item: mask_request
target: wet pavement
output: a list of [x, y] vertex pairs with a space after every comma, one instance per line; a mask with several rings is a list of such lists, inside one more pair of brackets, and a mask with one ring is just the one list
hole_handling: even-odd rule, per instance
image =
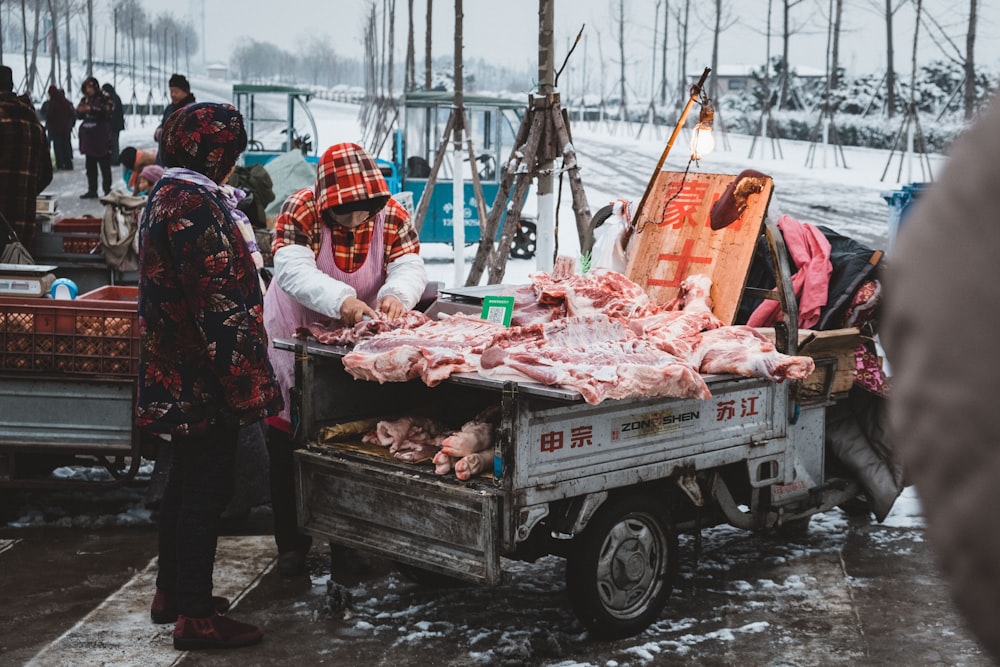
[[[10, 521], [20, 508], [45, 505], [44, 491], [19, 492], [3, 497], [5, 528], [0, 529], [0, 663], [7, 665], [129, 664], [156, 665], [267, 665], [308, 664], [421, 666], [432, 665], [775, 665], [992, 665], [965, 631], [936, 572], [919, 518], [905, 516], [882, 525], [835, 511], [814, 517], [808, 532], [798, 537], [759, 536], [725, 526], [703, 531], [700, 548], [691, 536], [682, 537], [680, 575], [669, 603], [659, 619], [638, 636], [612, 641], [593, 641], [573, 615], [565, 591], [563, 560], [550, 556], [533, 563], [505, 561], [506, 582], [493, 589], [465, 586], [426, 587], [411, 582], [384, 559], [339, 558], [332, 568], [327, 545], [315, 546], [309, 557], [310, 577], [286, 579], [275, 572], [269, 513], [264, 505], [228, 529], [217, 556], [216, 592], [237, 600], [232, 616], [265, 627], [263, 644], [240, 650], [179, 653], [170, 646], [170, 626], [153, 626], [148, 620], [156, 541], [153, 524], [105, 527], [122, 508], [106, 507], [104, 518], [77, 519], [89, 527], [12, 527]], [[141, 487], [130, 501], [124, 493], [117, 503], [141, 502]]]

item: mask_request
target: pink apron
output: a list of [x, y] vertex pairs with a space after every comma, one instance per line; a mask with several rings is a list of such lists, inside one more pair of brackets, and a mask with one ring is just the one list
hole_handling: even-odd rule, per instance
[[[358, 298], [375, 309], [377, 292], [385, 282], [386, 273], [383, 259], [384, 253], [384, 210], [376, 218], [367, 256], [361, 267], [353, 273], [342, 272], [335, 264], [332, 247], [332, 234], [325, 224], [321, 231], [321, 244], [316, 260], [317, 268], [325, 274], [354, 288]], [[272, 281], [264, 297], [264, 322], [269, 341], [279, 338], [291, 338], [297, 329], [311, 323], [330, 319], [302, 305], [282, 290], [276, 281]], [[278, 427], [290, 425], [290, 390], [294, 383], [294, 351], [279, 350], [269, 345], [268, 354], [286, 406], [274, 421], [268, 420], [273, 425]]]

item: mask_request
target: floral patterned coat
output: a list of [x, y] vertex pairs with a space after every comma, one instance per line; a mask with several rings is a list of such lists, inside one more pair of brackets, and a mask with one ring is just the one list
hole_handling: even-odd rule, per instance
[[218, 424], [241, 426], [278, 413], [283, 401], [267, 356], [267, 340], [262, 317], [263, 299], [254, 263], [230, 213], [218, 196], [199, 185], [165, 176], [153, 190], [140, 224], [139, 324], [141, 333], [140, 380], [136, 416], [138, 426], [148, 431], [181, 435], [201, 433]]

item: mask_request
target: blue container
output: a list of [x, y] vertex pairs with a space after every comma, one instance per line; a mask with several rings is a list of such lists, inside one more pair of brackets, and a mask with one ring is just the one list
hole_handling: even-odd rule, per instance
[[885, 199], [889, 207], [888, 232], [888, 245], [887, 254], [891, 253], [896, 238], [909, 211], [910, 204], [917, 200], [930, 183], [920, 182], [915, 182], [903, 186], [898, 190], [881, 192], [881, 196]]

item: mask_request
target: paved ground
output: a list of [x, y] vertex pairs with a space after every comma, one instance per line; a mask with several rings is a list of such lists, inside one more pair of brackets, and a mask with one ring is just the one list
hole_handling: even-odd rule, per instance
[[[0, 529], [0, 663], [8, 665], [258, 665], [317, 664], [356, 665], [618, 665], [992, 665], [967, 635], [947, 599], [918, 524], [881, 525], [834, 511], [815, 518], [807, 534], [794, 539], [756, 536], [726, 527], [705, 531], [699, 551], [690, 537], [682, 540], [683, 561], [678, 586], [660, 619], [639, 636], [606, 643], [590, 639], [572, 614], [565, 594], [563, 561], [551, 556], [532, 564], [507, 562], [508, 581], [493, 590], [472, 587], [424, 588], [406, 580], [386, 560], [364, 560], [368, 573], [337, 566], [332, 577], [327, 545], [315, 547], [310, 557], [310, 578], [285, 579], [273, 571], [273, 548], [267, 507], [257, 508], [222, 541], [217, 561], [216, 592], [237, 599], [234, 617], [264, 625], [267, 634], [261, 646], [241, 650], [179, 654], [170, 646], [170, 626], [153, 626], [147, 616], [154, 571], [155, 531], [150, 521], [131, 527], [100, 528], [142, 495], [140, 488], [104, 505], [74, 494], [16, 493], [3, 498], [5, 528]], [[45, 508], [47, 527], [10, 528], [11, 515], [26, 514], [29, 508]], [[86, 519], [73, 510], [89, 506]]]

